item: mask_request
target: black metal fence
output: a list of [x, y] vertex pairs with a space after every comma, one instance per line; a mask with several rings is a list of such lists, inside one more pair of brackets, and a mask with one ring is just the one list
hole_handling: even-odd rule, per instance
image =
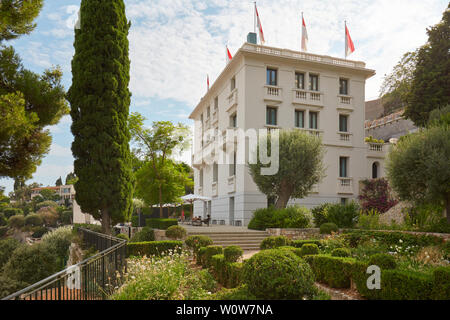
[[94, 232], [80, 227], [78, 231], [83, 240], [84, 245], [89, 248], [93, 247], [100, 252], [90, 257], [83, 261], [30, 286], [1, 300], [102, 300], [108, 297], [113, 291], [116, 286], [120, 285], [120, 278], [126, 271], [127, 266], [126, 257], [126, 241], [118, 238]]

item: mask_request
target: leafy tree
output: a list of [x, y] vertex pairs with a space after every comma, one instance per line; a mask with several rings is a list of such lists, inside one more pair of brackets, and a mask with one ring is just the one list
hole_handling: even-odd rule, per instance
[[408, 96], [410, 92], [414, 73], [416, 67], [418, 50], [405, 53], [402, 58], [393, 69], [393, 70], [390, 74], [385, 76], [380, 91], [380, 95], [382, 96], [382, 100], [385, 116], [397, 110], [406, 107]]
[[2, 18], [0, 21], [0, 42], [3, 40], [9, 40], [17, 38], [19, 35], [28, 34], [37, 26], [33, 22], [38, 15], [43, 5], [43, 0], [2, 0], [0, 4], [0, 15]]
[[[156, 185], [151, 186], [147, 183], [145, 187], [151, 187], [156, 186], [157, 190], [158, 200], [156, 203], [160, 203], [160, 217], [163, 217], [163, 204], [171, 201], [178, 196], [181, 191], [177, 191], [180, 184], [173, 184], [174, 180], [179, 183], [188, 183], [187, 179], [179, 177], [186, 176], [178, 167], [177, 171], [170, 158], [175, 152], [184, 150], [189, 144], [189, 131], [187, 127], [180, 123], [175, 125], [171, 122], [164, 121], [154, 122], [152, 128], [146, 128], [144, 125], [145, 118], [138, 113], [132, 113], [129, 118], [129, 124], [131, 133], [134, 141], [138, 144], [139, 148], [134, 152], [137, 158], [143, 162], [137, 165], [137, 167], [141, 166], [141, 176], [152, 176], [153, 180]], [[139, 188], [141, 194], [145, 192], [142, 188], [142, 183]], [[172, 183], [167, 185], [166, 181], [171, 181]], [[148, 202], [151, 197], [146, 198]], [[169, 187], [174, 189], [167, 189]], [[165, 200], [171, 200], [166, 202]]]
[[43, 200], [44, 201], [58, 201], [60, 200], [60, 196], [53, 190], [49, 189], [44, 189], [39, 192], [39, 193]]
[[41, 187], [43, 185], [36, 183], [32, 183], [28, 185], [25, 184], [15, 185], [14, 191], [9, 194], [9, 197], [13, 200], [24, 203], [25, 202], [31, 199], [31, 194], [33, 189]]
[[[286, 208], [288, 201], [292, 198], [302, 198], [308, 195], [314, 185], [320, 182], [324, 175], [323, 157], [325, 152], [320, 139], [297, 130], [281, 130], [279, 137], [279, 171], [274, 175], [261, 175], [261, 168], [266, 167], [259, 161], [255, 164], [248, 164], [251, 176], [261, 192], [265, 194], [269, 197], [276, 197], [275, 208]], [[270, 151], [271, 141], [270, 136], [268, 139], [268, 146]]]
[[62, 184], [62, 179], [60, 176], [55, 183], [56, 186], [61, 186]]
[[0, 14], [2, 18], [0, 22], [0, 177], [9, 177], [21, 180], [23, 182], [31, 177], [44, 156], [48, 153], [51, 142], [50, 132], [44, 127], [57, 124], [61, 117], [69, 112], [65, 98], [65, 91], [61, 84], [62, 72], [58, 67], [45, 71], [42, 76], [25, 69], [20, 58], [15, 52], [13, 48], [4, 45], [3, 41], [14, 39], [20, 35], [30, 33], [34, 28], [33, 20], [37, 17], [42, 6], [43, 0], [3, 0], [0, 5]]
[[77, 176], [73, 173], [72, 172], [70, 173], [66, 176], [65, 185], [74, 185], [78, 180]]
[[81, 28], [75, 30], [75, 53], [72, 63], [73, 82], [68, 94], [68, 99], [71, 104], [72, 130], [74, 137], [72, 151], [75, 159], [74, 166], [78, 180], [75, 184], [76, 198], [83, 212], [88, 213], [101, 220], [104, 233], [111, 234], [111, 224], [127, 221], [132, 210], [132, 198], [134, 182], [129, 145], [130, 136], [127, 124], [130, 103], [129, 80], [130, 61], [128, 56], [129, 46], [127, 38], [130, 26], [125, 15], [125, 6], [123, 0], [82, 0], [80, 10]]
[[157, 158], [156, 165], [152, 162], [146, 162], [136, 174], [136, 192], [137, 196], [144, 200], [147, 205], [171, 203], [179, 201], [181, 196], [185, 194], [185, 186], [192, 185], [192, 181], [189, 177], [189, 174], [185, 171], [185, 167], [176, 163], [169, 159], [168, 158], [162, 166], [161, 158]]
[[413, 201], [418, 204], [427, 203], [445, 204], [446, 208], [448, 222], [450, 223], [450, 131], [449, 126], [444, 126], [440, 127], [436, 126], [402, 137], [397, 144], [392, 150], [388, 156], [387, 167], [388, 176], [392, 187], [401, 199]]
[[450, 9], [450, 3], [446, 11], [445, 11], [441, 22], [427, 30], [428, 38], [428, 42], [418, 50], [417, 59], [417, 64], [413, 76], [413, 80], [411, 84], [411, 91], [408, 97], [408, 105], [404, 114], [413, 121], [417, 126], [425, 126], [428, 121], [430, 112], [435, 109], [443, 107], [450, 104]]

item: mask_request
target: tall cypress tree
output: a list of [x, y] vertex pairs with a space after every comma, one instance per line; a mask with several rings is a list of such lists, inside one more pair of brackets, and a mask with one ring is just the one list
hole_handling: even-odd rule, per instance
[[75, 30], [75, 53], [72, 63], [73, 82], [68, 94], [68, 99], [71, 104], [72, 128], [74, 139], [72, 150], [75, 159], [74, 168], [78, 180], [75, 185], [77, 201], [83, 212], [88, 213], [101, 220], [103, 230], [106, 234], [111, 232], [111, 225], [125, 221], [131, 215], [134, 180], [131, 164], [131, 157], [129, 145], [130, 135], [127, 123], [130, 102], [129, 81], [130, 62], [128, 57], [129, 45], [127, 38], [130, 26], [126, 18], [124, 0], [82, 0], [80, 11], [80, 28]]

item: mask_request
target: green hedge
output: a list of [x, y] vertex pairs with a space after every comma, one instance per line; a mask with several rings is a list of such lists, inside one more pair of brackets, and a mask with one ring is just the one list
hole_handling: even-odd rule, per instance
[[287, 246], [290, 244], [290, 240], [287, 237], [283, 236], [271, 236], [266, 238], [261, 242], [260, 247], [261, 250], [272, 249], [279, 248], [277, 247]]
[[357, 261], [353, 258], [332, 257], [331, 255], [321, 254], [318, 255], [309, 255], [302, 257], [307, 261], [311, 267], [317, 281], [324, 283], [334, 288], [349, 288], [351, 283], [351, 279], [353, 268], [353, 264]]
[[241, 285], [242, 281], [242, 277], [243, 263], [235, 262], [227, 262], [223, 254], [218, 254], [211, 257], [211, 270], [216, 280], [222, 285], [227, 288], [235, 288]]
[[206, 268], [210, 268], [212, 265], [212, 257], [215, 255], [221, 254], [223, 253], [223, 249], [222, 246], [209, 245], [211, 246], [207, 246], [203, 256], [202, 259], [202, 266]]
[[311, 239], [313, 240], [292, 240], [289, 245], [297, 248], [301, 248], [304, 244], [316, 244], [319, 248], [323, 245], [322, 244], [321, 240], [317, 240]]
[[207, 247], [208, 245], [212, 245], [213, 243], [212, 239], [206, 236], [198, 235], [193, 235], [195, 236], [190, 236], [185, 240], [185, 244], [191, 249], [192, 249], [195, 255], [197, 255], [198, 250], [203, 247]]
[[142, 256], [159, 255], [170, 252], [170, 250], [178, 252], [181, 252], [183, 244], [183, 241], [153, 241], [151, 242], [147, 242], [127, 243], [127, 252], [128, 256]]
[[152, 218], [150, 219], [146, 219], [146, 226], [150, 227], [154, 229], [167, 230], [170, 226], [177, 225], [178, 225], [178, 221], [175, 219], [164, 219], [156, 218]]
[[438, 268], [434, 270], [433, 276], [434, 284], [434, 298], [438, 300], [450, 300], [450, 267], [438, 267]]
[[364, 242], [368, 240], [374, 239], [388, 246], [394, 245], [398, 245], [401, 241], [404, 246], [415, 246], [422, 247], [440, 245], [444, 245], [444, 240], [440, 237], [429, 235], [417, 235], [405, 233], [397, 232], [376, 231], [356, 230], [344, 231], [344, 236], [349, 242], [351, 247], [357, 247], [359, 243]]

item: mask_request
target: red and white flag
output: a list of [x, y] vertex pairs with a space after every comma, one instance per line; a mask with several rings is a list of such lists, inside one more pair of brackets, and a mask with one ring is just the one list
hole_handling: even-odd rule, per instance
[[209, 91], [210, 86], [209, 75], [207, 75], [207, 90]]
[[302, 38], [301, 47], [302, 51], [307, 51], [308, 35], [306, 26], [305, 21], [303, 17], [303, 12], [302, 14]]
[[263, 46], [265, 42], [265, 40], [264, 35], [261, 22], [260, 19], [256, 4], [256, 1], [255, 3], [255, 10], [257, 26], [261, 43]]
[[228, 48], [229, 47], [226, 47], [227, 59], [228, 63], [229, 62], [231, 61], [233, 57], [230, 52]]
[[349, 55], [355, 51], [355, 48], [347, 27], [345, 23], [345, 57], [349, 56]]

